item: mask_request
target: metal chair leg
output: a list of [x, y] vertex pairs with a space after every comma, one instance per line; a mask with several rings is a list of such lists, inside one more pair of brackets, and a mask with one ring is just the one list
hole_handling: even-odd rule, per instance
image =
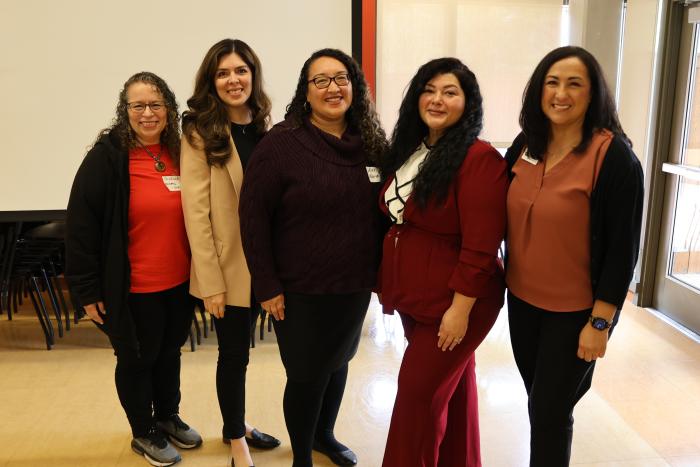
[[[199, 301], [198, 300], [196, 307], [199, 312], [202, 319], [202, 327], [204, 338], [208, 338], [209, 331], [207, 323], [207, 313], [203, 305], [203, 302]], [[213, 331], [213, 321], [211, 324]], [[196, 310], [195, 313], [196, 315]]]
[[13, 304], [16, 310], [17, 308], [15, 303], [15, 299], [14, 290], [15, 287], [12, 281], [9, 281], [7, 285], [7, 292], [6, 290], [7, 296], [6, 301], [7, 319], [11, 321], [13, 318]]
[[42, 263], [40, 270], [42, 275], [45, 288], [49, 297], [56, 319], [58, 328], [58, 333], [61, 338], [64, 336], [63, 326], [61, 312], [55, 292], [52, 284], [48, 276], [46, 269]]
[[190, 348], [193, 353], [195, 350], [195, 339], [193, 331], [191, 326], [189, 333]]
[[196, 335], [196, 339], [197, 345], [201, 345], [201, 331], [199, 323], [196, 312], [193, 309], [193, 324], [195, 329]]
[[61, 285], [54, 262], [50, 259], [49, 264], [51, 275], [52, 283], [59, 300], [59, 307], [63, 312], [65, 321], [66, 331], [70, 330], [70, 321], [69, 310], [67, 306]]
[[[47, 314], [36, 279], [32, 276], [30, 280], [35, 287], [28, 293], [45, 336], [47, 350], [51, 350], [53, 343], [54, 343], [52, 326]], [[36, 292], [37, 297], [34, 296]]]

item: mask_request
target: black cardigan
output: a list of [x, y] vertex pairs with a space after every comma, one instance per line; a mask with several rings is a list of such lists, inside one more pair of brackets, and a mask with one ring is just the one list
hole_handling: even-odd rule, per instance
[[[622, 138], [614, 136], [603, 161], [590, 201], [590, 230], [591, 254], [590, 271], [594, 300], [600, 300], [615, 305], [618, 309], [622, 308], [634, 271], [639, 249], [644, 192], [643, 183], [643, 173], [640, 162], [629, 146]], [[512, 168], [526, 143], [525, 135], [521, 132], [516, 138], [506, 154], [510, 177], [513, 177]]]
[[128, 310], [128, 297], [130, 285], [130, 266], [128, 256], [128, 217], [129, 193], [128, 150], [122, 148], [115, 134], [103, 135], [85, 157], [76, 174], [71, 191], [67, 211], [66, 230], [66, 279], [81, 306], [103, 300], [106, 311], [103, 325], [97, 324], [110, 338], [139, 349], [132, 317]]

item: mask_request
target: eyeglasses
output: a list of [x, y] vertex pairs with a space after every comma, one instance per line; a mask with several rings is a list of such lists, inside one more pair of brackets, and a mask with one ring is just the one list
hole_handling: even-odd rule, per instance
[[128, 103], [127, 106], [128, 109], [136, 113], [143, 113], [148, 107], [153, 112], [157, 112], [166, 107], [163, 102], [154, 102], [146, 104], [139, 102], [135, 102], [133, 103]]
[[333, 77], [329, 77], [322, 75], [316, 77], [308, 81], [308, 83], [313, 82], [315, 86], [319, 89], [324, 89], [330, 86], [331, 82], [335, 82], [337, 86], [347, 86], [350, 82], [348, 74], [344, 73], [343, 74], [339, 74]]

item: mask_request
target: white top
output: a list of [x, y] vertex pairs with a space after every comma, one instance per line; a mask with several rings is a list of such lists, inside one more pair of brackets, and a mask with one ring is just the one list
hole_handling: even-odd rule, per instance
[[403, 224], [403, 212], [405, 207], [406, 201], [412, 193], [413, 183], [429, 151], [429, 149], [422, 143], [417, 149], [404, 163], [396, 172], [393, 182], [384, 194], [385, 203], [388, 208], [390, 217], [397, 224]]

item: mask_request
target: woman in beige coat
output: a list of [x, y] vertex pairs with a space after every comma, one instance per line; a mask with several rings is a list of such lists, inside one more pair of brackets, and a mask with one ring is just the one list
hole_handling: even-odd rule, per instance
[[182, 203], [192, 255], [190, 293], [203, 300], [205, 308], [213, 317], [219, 345], [216, 382], [219, 403], [223, 419], [223, 439], [231, 445], [232, 465], [249, 466], [253, 464], [248, 448], [270, 449], [279, 445], [280, 441], [245, 424], [245, 377], [249, 354], [252, 298], [251, 279], [242, 248], [238, 210], [238, 203], [245, 167], [253, 149], [267, 130], [271, 105], [262, 88], [261, 66], [258, 58], [249, 46], [240, 40], [225, 39], [212, 46], [205, 56], [197, 74], [194, 94], [187, 102], [189, 108], [183, 115], [183, 138], [181, 148]]

